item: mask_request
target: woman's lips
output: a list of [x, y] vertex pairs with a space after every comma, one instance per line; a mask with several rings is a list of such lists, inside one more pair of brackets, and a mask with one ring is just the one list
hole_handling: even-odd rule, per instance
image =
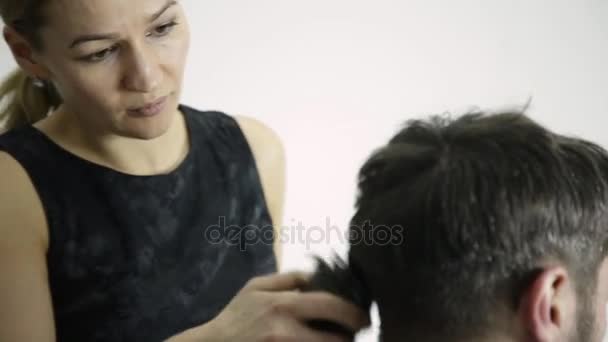
[[130, 116], [141, 117], [148, 117], [156, 115], [160, 113], [164, 108], [166, 101], [167, 97], [165, 96], [151, 103], [139, 108], [129, 109], [127, 111]]

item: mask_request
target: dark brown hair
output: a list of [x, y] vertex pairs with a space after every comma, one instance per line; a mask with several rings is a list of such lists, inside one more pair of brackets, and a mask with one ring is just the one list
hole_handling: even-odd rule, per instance
[[[361, 169], [359, 176], [359, 194], [355, 214], [351, 222], [351, 236], [372, 236], [366, 241], [351, 239], [348, 265], [337, 264], [332, 271], [322, 264], [315, 278], [317, 287], [340, 293], [348, 289], [369, 297], [377, 303], [382, 323], [382, 333], [386, 341], [402, 340], [407, 336], [437, 336], [439, 341], [461, 336], [465, 339], [489, 331], [507, 315], [515, 314], [524, 291], [543, 268], [543, 261], [557, 261], [569, 270], [579, 296], [581, 310], [590, 310], [600, 263], [606, 258], [608, 233], [608, 155], [604, 149], [590, 142], [553, 133], [520, 112], [497, 114], [473, 113], [454, 119], [443, 116], [411, 121], [383, 147], [374, 153]], [[386, 232], [389, 227], [402, 227], [404, 235], [402, 239], [390, 244]], [[342, 277], [355, 269], [364, 286]], [[592, 320], [583, 311], [579, 313], [579, 324], [588, 325]], [[342, 295], [346, 298], [354, 297], [349, 292]]]

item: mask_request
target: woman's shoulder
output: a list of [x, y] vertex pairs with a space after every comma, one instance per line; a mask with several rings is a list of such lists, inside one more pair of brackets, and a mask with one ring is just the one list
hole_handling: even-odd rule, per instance
[[217, 110], [199, 110], [188, 106], [182, 105], [180, 111], [199, 127], [206, 131], [205, 135], [215, 141], [219, 141], [230, 142], [239, 145], [244, 141], [259, 162], [260, 158], [266, 159], [271, 156], [275, 158], [283, 153], [283, 148], [282, 141], [278, 133], [268, 125], [261, 121], [250, 116], [228, 114], [225, 112]]
[[257, 148], [265, 146], [268, 148], [282, 146], [279, 134], [268, 125], [260, 120], [250, 116], [229, 114], [225, 112], [217, 110], [201, 110], [185, 105], [180, 105], [180, 111], [189, 117], [203, 124], [217, 127], [220, 126], [232, 126], [232, 128], [237, 129], [241, 132], [251, 145], [255, 144]]
[[[284, 199], [285, 183], [286, 161], [284, 147], [281, 138], [277, 132], [261, 121], [251, 117], [241, 116], [237, 116], [235, 119], [242, 131], [250, 147], [260, 178], [273, 223], [278, 227], [281, 221]], [[277, 246], [276, 254], [278, 259], [280, 259], [279, 247]]]
[[216, 110], [203, 110], [199, 109], [186, 105], [181, 104], [179, 107], [180, 112], [181, 112], [187, 117], [192, 119], [200, 124], [209, 125], [222, 125], [234, 123], [234, 117], [222, 111]]
[[[0, 242], [0, 271], [2, 275], [2, 286], [3, 290], [0, 296], [5, 309], [18, 317], [28, 317], [36, 319], [36, 337], [49, 336], [48, 341], [54, 334], [53, 328], [52, 305], [49, 291], [47, 263], [46, 257], [49, 247], [49, 239], [44, 212], [33, 188], [26, 175], [17, 162], [8, 153], [0, 152], [0, 233], [1, 237]], [[10, 324], [11, 319], [3, 319], [1, 324]]]
[[5, 131], [0, 133], [0, 175], [2, 175], [0, 182], [7, 181], [12, 182], [29, 180], [26, 166], [24, 164], [25, 155], [27, 151], [33, 149], [32, 143], [31, 139], [28, 138], [27, 129], [23, 127]]
[[36, 191], [28, 173], [20, 161], [17, 160], [14, 156], [7, 152], [0, 149], [0, 203], [8, 198], [19, 199], [27, 199], [36, 200]]
[[31, 125], [27, 125], [5, 130], [0, 130], [0, 150], [2, 150], [2, 147], [6, 145], [11, 145], [16, 143], [20, 143], [23, 139], [27, 139], [26, 137], [30, 135], [30, 130], [32, 129]]
[[[0, 230], [4, 233], [10, 233], [5, 230], [13, 230], [14, 234], [25, 234], [25, 232], [33, 238], [40, 238], [44, 246], [48, 247], [48, 233], [46, 226], [45, 218], [40, 199], [36, 190], [27, 172], [20, 163], [13, 156], [6, 152], [0, 150], [0, 216], [4, 224], [0, 225]], [[33, 229], [34, 235], [31, 234]]]
[[278, 157], [283, 155], [283, 147], [282, 140], [277, 132], [265, 123], [252, 117], [244, 116], [234, 116], [234, 119], [240, 128], [246, 138], [254, 153], [258, 156], [266, 158], [271, 157]]
[[[21, 233], [25, 231], [33, 237], [42, 239], [44, 245], [48, 250], [49, 236], [44, 207], [41, 199], [44, 194], [41, 190], [40, 186], [55, 184], [49, 171], [56, 166], [52, 161], [52, 156], [46, 148], [36, 130], [32, 125], [25, 125], [0, 133], [0, 217], [5, 218], [3, 229], [15, 229]], [[31, 235], [33, 229], [35, 234]]]
[[[0, 173], [3, 177], [0, 177], [0, 185], [19, 183], [23, 183], [27, 178], [27, 172], [23, 168], [19, 162], [8, 152], [4, 151], [0, 148]], [[6, 191], [2, 191], [3, 194]]]

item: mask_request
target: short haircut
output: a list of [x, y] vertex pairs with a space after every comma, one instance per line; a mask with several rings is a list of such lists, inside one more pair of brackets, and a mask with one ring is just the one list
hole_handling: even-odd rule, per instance
[[[524, 290], [547, 262], [557, 262], [566, 267], [581, 295], [593, 292], [599, 265], [605, 257], [608, 232], [608, 157], [605, 150], [590, 142], [553, 133], [519, 112], [485, 113], [476, 112], [452, 119], [447, 116], [434, 116], [426, 120], [411, 120], [383, 147], [376, 151], [360, 170], [356, 212], [351, 222], [351, 243], [347, 266], [336, 265], [336, 273], [348, 266], [364, 284], [358, 289], [378, 304], [383, 330], [430, 330], [439, 335], [475, 335], [499, 322], [502, 313], [514, 313]], [[331, 283], [337, 281], [327, 267], [320, 267], [316, 280], [318, 287], [337, 289]], [[386, 233], [403, 235], [400, 239], [385, 240]], [[364, 235], [377, 240], [353, 239]]]

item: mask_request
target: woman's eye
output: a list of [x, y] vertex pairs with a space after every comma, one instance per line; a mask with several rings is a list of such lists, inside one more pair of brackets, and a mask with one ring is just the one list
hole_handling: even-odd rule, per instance
[[118, 48], [117, 46], [113, 46], [113, 47], [108, 48], [84, 57], [83, 59], [88, 62], [98, 62], [102, 61], [106, 59], [115, 52]]
[[164, 36], [171, 32], [172, 30], [178, 23], [174, 21], [171, 21], [171, 22], [161, 25], [155, 28], [154, 29], [151, 35], [158, 36]]

